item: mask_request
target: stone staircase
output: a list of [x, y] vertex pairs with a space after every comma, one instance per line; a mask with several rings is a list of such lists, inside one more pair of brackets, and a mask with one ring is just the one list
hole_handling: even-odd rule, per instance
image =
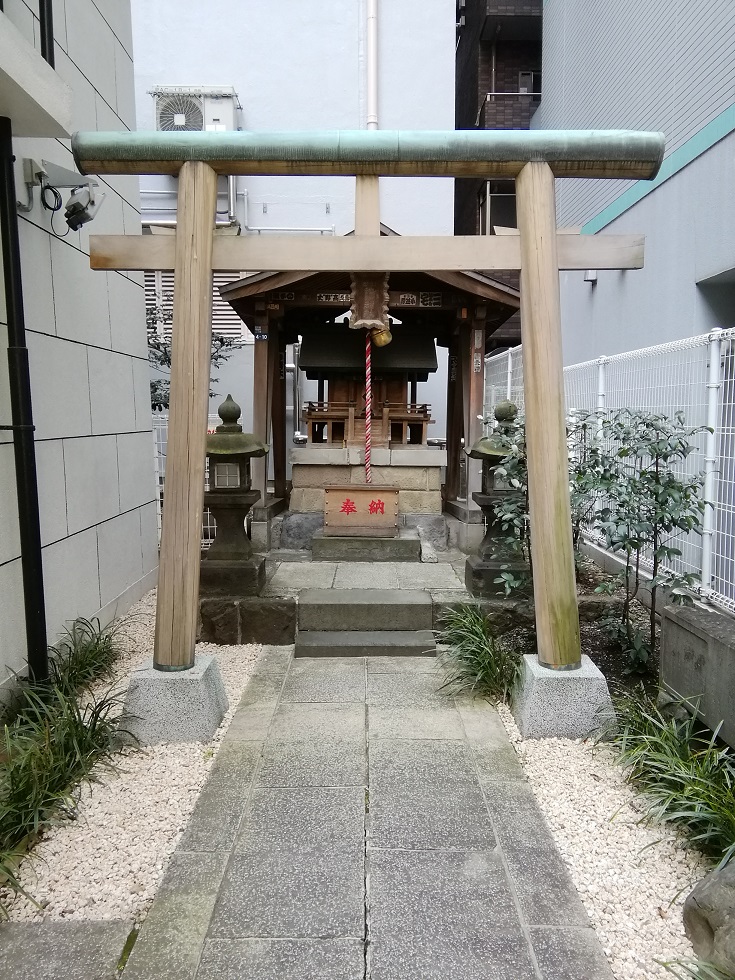
[[298, 607], [298, 626], [295, 650], [295, 657], [425, 656], [435, 654], [436, 646], [432, 628], [432, 597], [427, 591], [401, 589], [309, 589], [300, 593]]

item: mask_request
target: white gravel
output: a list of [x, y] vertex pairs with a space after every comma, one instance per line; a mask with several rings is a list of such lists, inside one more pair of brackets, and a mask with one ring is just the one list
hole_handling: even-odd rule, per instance
[[499, 713], [519, 755], [526, 774], [599, 937], [617, 980], [671, 980], [671, 974], [654, 961], [690, 958], [693, 953], [682, 926], [682, 905], [689, 891], [710, 869], [697, 852], [686, 848], [683, 838], [671, 828], [642, 821], [641, 800], [627, 783], [610, 747], [586, 741], [561, 739], [523, 740], [508, 709], [500, 704]]
[[[231, 706], [212, 742], [164, 745], [126, 751], [116, 758], [117, 771], [98, 769], [99, 782], [81, 788], [78, 819], [62, 822], [46, 832], [21, 870], [21, 883], [43, 908], [38, 908], [22, 896], [10, 901], [10, 921], [75, 920], [126, 918], [141, 922], [150, 907], [157, 887], [191, 813], [246, 684], [263, 650], [259, 645], [221, 646], [198, 644], [197, 652], [216, 656]], [[116, 685], [123, 692], [131, 668], [152, 655], [155, 606], [155, 591], [131, 608], [115, 641], [122, 654], [116, 666]], [[7, 905], [9, 897], [0, 892], [0, 901]], [[109, 687], [109, 682], [96, 684], [97, 690]]]

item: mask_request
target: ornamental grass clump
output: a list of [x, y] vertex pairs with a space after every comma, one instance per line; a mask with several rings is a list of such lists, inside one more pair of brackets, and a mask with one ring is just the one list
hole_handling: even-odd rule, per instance
[[[93, 768], [101, 763], [108, 764], [117, 745], [119, 732], [117, 717], [120, 699], [110, 692], [95, 697], [86, 689], [91, 682], [110, 674], [115, 657], [113, 631], [101, 629], [97, 621], [76, 620], [58, 647], [51, 648], [50, 668], [51, 678], [47, 684], [22, 685], [7, 716], [0, 745], [0, 887], [25, 894], [17, 877], [20, 861], [45, 828], [58, 820], [75, 817], [78, 798], [76, 788], [81, 781], [94, 779]], [[0, 916], [8, 914], [0, 903]]]
[[521, 654], [508, 643], [495, 637], [487, 620], [478, 606], [467, 603], [447, 610], [442, 616], [437, 634], [437, 642], [446, 646], [439, 659], [445, 674], [445, 680], [441, 688], [449, 694], [476, 693], [498, 701], [509, 701], [521, 667]]
[[[720, 866], [727, 864], [735, 853], [735, 760], [729, 747], [719, 745], [716, 732], [712, 733], [703, 728], [693, 712], [677, 710], [672, 718], [669, 708], [663, 709], [641, 689], [615, 697], [617, 726], [610, 736], [628, 780], [640, 791], [647, 806], [647, 816], [658, 821], [674, 824], [683, 830], [698, 849], [717, 860]], [[686, 702], [680, 702], [678, 708], [687, 707]]]
[[662, 961], [656, 960], [658, 964], [662, 966], [671, 974], [681, 980], [688, 978], [694, 978], [694, 980], [735, 980], [735, 975], [729, 972], [724, 972], [712, 964], [692, 960]]

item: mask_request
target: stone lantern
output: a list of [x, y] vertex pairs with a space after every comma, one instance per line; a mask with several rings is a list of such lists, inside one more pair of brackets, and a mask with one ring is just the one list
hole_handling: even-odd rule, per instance
[[255, 556], [245, 528], [246, 515], [261, 496], [259, 492], [251, 489], [250, 458], [264, 456], [269, 449], [252, 434], [243, 432], [238, 420], [241, 413], [240, 407], [229, 394], [217, 411], [223, 422], [207, 438], [206, 451], [209, 464], [209, 490], [204, 493], [204, 505], [210, 509], [216, 522], [216, 535], [201, 564], [200, 591], [203, 595], [249, 596], [258, 594], [265, 581], [265, 558]]
[[502, 401], [496, 406], [494, 414], [499, 427], [492, 433], [477, 440], [467, 453], [468, 457], [482, 460], [482, 491], [473, 493], [473, 500], [481, 507], [486, 526], [486, 532], [478, 550], [478, 554], [467, 559], [465, 569], [465, 582], [467, 590], [474, 595], [486, 597], [505, 597], [505, 585], [494, 581], [506, 570], [522, 576], [530, 583], [520, 594], [527, 594], [531, 590], [529, 565], [505, 540], [508, 532], [504, 531], [497, 517], [496, 508], [511, 495], [520, 496], [520, 492], [510, 486], [499, 471], [501, 461], [510, 455], [508, 437], [514, 432], [517, 408], [511, 401]]

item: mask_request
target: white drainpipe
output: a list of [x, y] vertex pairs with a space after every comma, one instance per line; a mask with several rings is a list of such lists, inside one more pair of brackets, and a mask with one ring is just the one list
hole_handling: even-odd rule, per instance
[[367, 0], [367, 33], [366, 56], [367, 78], [367, 130], [378, 130], [378, 0]]

